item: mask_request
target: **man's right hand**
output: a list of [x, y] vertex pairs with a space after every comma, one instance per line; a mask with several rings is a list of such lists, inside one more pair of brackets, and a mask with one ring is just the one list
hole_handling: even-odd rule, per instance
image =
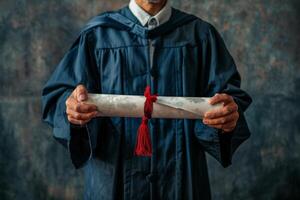
[[87, 104], [83, 103], [88, 99], [88, 92], [84, 86], [79, 84], [66, 101], [66, 111], [68, 118], [69, 122], [73, 124], [80, 125], [84, 125], [89, 122], [92, 118], [96, 117], [97, 113], [97, 108], [95, 105]]

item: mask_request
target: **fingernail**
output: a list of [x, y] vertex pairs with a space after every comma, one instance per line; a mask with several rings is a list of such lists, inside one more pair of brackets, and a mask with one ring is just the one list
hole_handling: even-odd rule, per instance
[[79, 97], [79, 101], [84, 101], [85, 99], [85, 95], [81, 94]]

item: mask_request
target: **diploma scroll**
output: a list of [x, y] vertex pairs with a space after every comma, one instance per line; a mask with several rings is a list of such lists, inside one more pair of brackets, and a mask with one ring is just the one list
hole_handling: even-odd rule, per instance
[[[202, 119], [205, 113], [205, 112], [216, 109], [220, 109], [223, 105], [219, 104], [212, 105], [208, 102], [210, 98], [198, 97], [178, 97], [158, 96], [157, 101], [153, 103], [153, 109], [152, 118], [165, 118], [188, 119]], [[144, 106], [145, 98], [144, 96], [128, 95], [121, 95], [99, 94], [89, 94], [87, 103], [96, 105], [98, 109], [98, 116], [109, 117], [144, 117]]]

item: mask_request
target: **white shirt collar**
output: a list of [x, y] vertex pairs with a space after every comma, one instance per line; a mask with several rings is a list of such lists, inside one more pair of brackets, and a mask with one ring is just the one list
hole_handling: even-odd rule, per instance
[[143, 26], [146, 26], [150, 18], [155, 18], [158, 23], [158, 25], [160, 25], [166, 22], [170, 19], [172, 12], [172, 10], [169, 0], [167, 0], [166, 5], [154, 16], [152, 16], [145, 11], [137, 4], [135, 0], [131, 0], [129, 4], [129, 8], [133, 14], [140, 22]]

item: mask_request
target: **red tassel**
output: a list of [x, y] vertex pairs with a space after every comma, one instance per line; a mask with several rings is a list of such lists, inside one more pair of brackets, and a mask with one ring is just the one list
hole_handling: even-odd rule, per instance
[[151, 97], [151, 91], [149, 86], [147, 86], [145, 90], [144, 95], [146, 98], [146, 100], [144, 106], [144, 116], [142, 120], [142, 122], [138, 130], [138, 133], [136, 145], [135, 149], [134, 154], [138, 156], [151, 156], [152, 154], [152, 148], [150, 136], [150, 133], [148, 125], [148, 120], [152, 118], [151, 117], [153, 110], [153, 101], [154, 103], [157, 99], [157, 95], [152, 95]]
[[135, 149], [135, 152], [134, 152], [136, 156], [151, 156], [152, 154], [152, 149], [150, 137], [150, 133], [148, 125], [148, 119], [145, 117], [144, 116], [141, 124], [138, 130], [138, 134], [137, 141]]

